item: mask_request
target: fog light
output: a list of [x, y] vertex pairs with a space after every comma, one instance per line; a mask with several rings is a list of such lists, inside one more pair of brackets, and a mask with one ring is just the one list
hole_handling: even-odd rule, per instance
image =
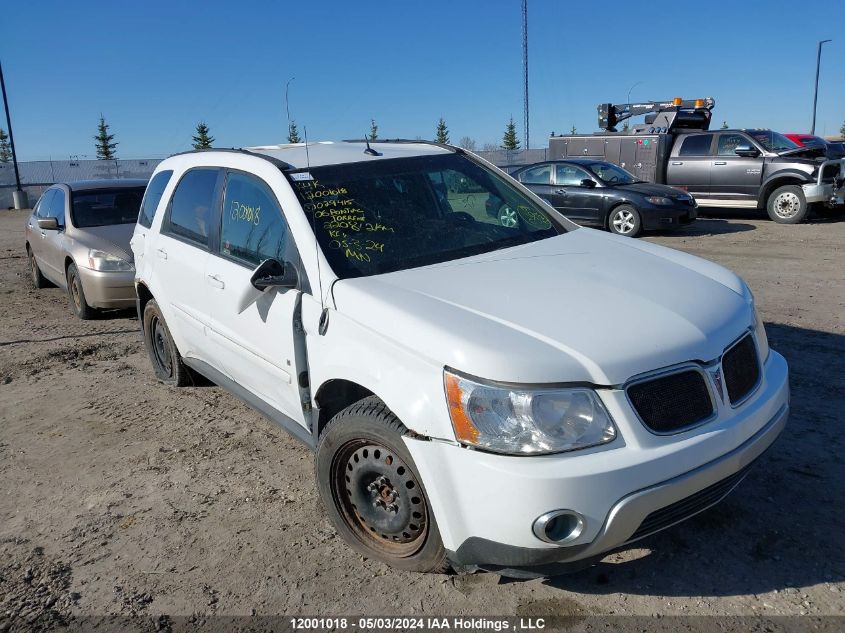
[[564, 544], [578, 538], [583, 532], [585, 525], [585, 518], [578, 513], [570, 510], [556, 510], [544, 514], [537, 518], [533, 525], [533, 533], [542, 541], [554, 544]]

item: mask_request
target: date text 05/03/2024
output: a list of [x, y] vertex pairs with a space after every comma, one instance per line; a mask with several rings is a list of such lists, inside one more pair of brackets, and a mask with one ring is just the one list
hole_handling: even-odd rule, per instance
[[333, 617], [298, 617], [289, 619], [293, 630], [322, 630], [326, 629], [341, 630], [372, 630], [377, 631], [410, 630], [428, 631], [443, 630], [479, 631], [537, 631], [545, 629], [546, 623], [545, 618], [495, 618], [473, 617], [359, 617], [355, 618]]

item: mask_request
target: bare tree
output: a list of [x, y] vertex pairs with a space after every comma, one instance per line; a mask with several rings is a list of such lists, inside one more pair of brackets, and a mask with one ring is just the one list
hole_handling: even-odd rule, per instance
[[463, 136], [459, 142], [459, 146], [464, 149], [471, 151], [476, 151], [476, 144], [475, 140], [467, 136]]

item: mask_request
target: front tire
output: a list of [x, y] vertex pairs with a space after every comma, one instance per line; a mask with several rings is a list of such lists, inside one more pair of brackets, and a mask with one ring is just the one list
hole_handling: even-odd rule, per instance
[[809, 207], [801, 187], [797, 185], [785, 185], [774, 190], [770, 195], [767, 201], [767, 211], [770, 218], [777, 223], [786, 224], [797, 224], [802, 222], [808, 217]]
[[639, 212], [631, 205], [624, 204], [616, 207], [611, 210], [608, 220], [608, 229], [613, 233], [628, 237], [636, 237], [642, 232], [642, 223]]
[[48, 286], [49, 283], [41, 272], [33, 252], [28, 244], [26, 248], [30, 269], [32, 282], [36, 289], [42, 289]]
[[171, 386], [182, 387], [191, 384], [190, 374], [174, 342], [156, 301], [151, 299], [147, 302], [143, 314], [143, 330], [145, 346], [157, 379], [161, 382]]
[[449, 568], [445, 550], [424, 488], [411, 457], [401, 437], [407, 430], [381, 400], [373, 396], [349, 406], [334, 417], [324, 431], [317, 446], [315, 464], [319, 493], [332, 523], [346, 543], [365, 556], [378, 559], [393, 567], [409, 571], [443, 573]]
[[75, 264], [71, 263], [67, 270], [67, 278], [68, 292], [71, 309], [77, 317], [83, 320], [89, 320], [95, 318], [97, 314], [95, 309], [88, 305], [85, 296], [80, 276], [77, 268]]

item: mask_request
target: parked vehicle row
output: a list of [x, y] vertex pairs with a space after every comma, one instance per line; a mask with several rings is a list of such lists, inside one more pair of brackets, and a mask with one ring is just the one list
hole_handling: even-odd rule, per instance
[[[845, 160], [829, 158], [827, 146], [810, 145], [800, 146], [780, 133], [763, 129], [731, 129], [709, 130], [713, 99], [688, 101], [677, 100], [640, 104], [602, 105], [599, 109], [599, 124], [606, 132], [589, 135], [569, 135], [551, 136], [548, 153], [552, 159], [586, 158], [607, 161], [627, 169], [638, 179], [684, 189], [694, 196], [699, 206], [765, 209], [773, 221], [794, 225], [807, 218], [812, 205], [826, 206], [839, 211], [845, 210]], [[645, 123], [631, 126], [629, 132], [617, 132], [615, 126], [625, 119], [646, 113]]]
[[[737, 275], [713, 263], [663, 247], [583, 228], [553, 210], [527, 186], [458, 148], [422, 142], [327, 142], [185, 153], [160, 162], [146, 190], [132, 239], [136, 300], [146, 349], [158, 380], [174, 387], [189, 385], [197, 373], [227, 389], [314, 450], [317, 487], [332, 524], [351, 548], [404, 570], [428, 571], [492, 569], [507, 574], [549, 575], [587, 566], [614, 548], [652, 534], [703, 511], [730, 493], [784, 428], [790, 407], [786, 360], [770, 348], [750, 290]], [[675, 194], [615, 180], [626, 176], [595, 162], [548, 164], [572, 168], [612, 195], [653, 198]], [[671, 207], [682, 206], [688, 218], [695, 206], [674, 197]], [[475, 204], [502, 201], [493, 216]]]

